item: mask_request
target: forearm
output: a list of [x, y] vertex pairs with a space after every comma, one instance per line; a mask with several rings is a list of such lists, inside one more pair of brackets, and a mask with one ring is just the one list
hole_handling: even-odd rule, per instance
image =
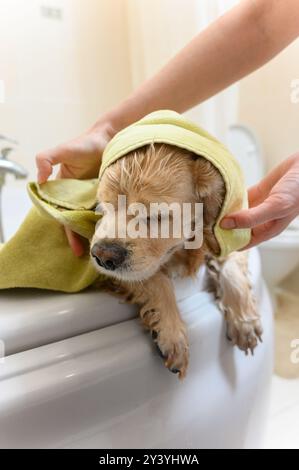
[[259, 68], [275, 56], [299, 35], [299, 0], [243, 0], [240, 4], [214, 22], [205, 30], [197, 36], [162, 69], [153, 77], [140, 86], [132, 95], [103, 117], [112, 123], [116, 131], [135, 121], [148, 113], [158, 109], [172, 109], [179, 112], [183, 112], [200, 103]]

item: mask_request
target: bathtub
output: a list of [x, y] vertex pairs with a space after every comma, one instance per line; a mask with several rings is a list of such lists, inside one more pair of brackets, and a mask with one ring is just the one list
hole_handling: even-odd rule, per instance
[[[268, 406], [273, 362], [273, 336], [272, 309], [267, 290], [262, 279], [260, 261], [257, 250], [251, 250], [250, 267], [264, 327], [264, 341], [257, 349], [254, 357], [246, 356], [226, 340], [224, 321], [211, 296], [202, 290], [204, 270], [199, 271], [197, 279], [175, 281], [176, 294], [181, 313], [188, 326], [190, 345], [190, 365], [187, 377], [183, 382], [166, 370], [148, 335], [142, 329], [138, 321], [135, 308], [121, 303], [109, 295], [89, 290], [83, 293], [70, 295], [30, 290], [0, 291], [0, 327], [2, 342], [7, 354], [0, 364], [0, 448], [252, 448], [261, 447]], [[15, 228], [13, 223], [7, 230], [12, 232]], [[28, 204], [23, 201], [22, 210]]]

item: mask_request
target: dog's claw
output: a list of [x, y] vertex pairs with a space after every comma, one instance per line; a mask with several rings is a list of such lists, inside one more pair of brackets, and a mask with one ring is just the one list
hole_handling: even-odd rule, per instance
[[263, 343], [263, 340], [261, 335], [259, 333], [257, 336], [258, 340], [259, 338], [260, 343]]
[[246, 356], [250, 355], [254, 356], [254, 351], [257, 346], [259, 341], [262, 341], [262, 328], [258, 319], [256, 319], [245, 321], [240, 320], [230, 313], [226, 318], [227, 322], [227, 337], [232, 338], [232, 346], [238, 346], [240, 350], [244, 352]]
[[162, 352], [158, 344], [158, 332], [156, 330], [152, 330], [151, 335], [156, 347], [157, 351], [159, 355], [162, 359], [167, 359], [167, 358]]
[[151, 335], [153, 340], [156, 341], [158, 337], [158, 332], [156, 330], [152, 330]]
[[226, 333], [226, 337], [229, 342], [232, 342], [232, 338], [227, 334], [229, 333]]
[[156, 344], [156, 348], [160, 357], [163, 359], [166, 359], [166, 357], [162, 352], [158, 345], [159, 344]]

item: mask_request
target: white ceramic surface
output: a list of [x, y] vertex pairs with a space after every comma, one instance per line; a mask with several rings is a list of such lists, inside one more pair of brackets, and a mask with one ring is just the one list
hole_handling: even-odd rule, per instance
[[16, 231], [24, 219], [26, 215], [31, 208], [32, 204], [26, 190], [26, 186], [27, 182], [22, 180], [17, 182], [13, 180], [9, 175], [6, 179], [6, 183], [3, 189], [2, 202], [3, 219], [4, 233], [5, 239], [8, 240]]
[[[11, 290], [0, 291], [0, 339], [4, 342], [6, 355], [10, 355], [43, 345], [123, 322], [137, 316], [137, 309], [131, 305], [126, 304], [111, 295], [94, 290], [88, 290], [75, 294], [69, 294], [29, 289], [15, 289]], [[177, 298], [181, 300], [201, 290], [203, 285], [204, 268], [194, 280], [189, 279], [176, 281], [177, 285]]]
[[227, 138], [229, 148], [238, 161], [243, 171], [247, 188], [257, 183], [264, 175], [264, 162], [261, 145], [251, 129], [241, 124], [230, 126]]
[[273, 287], [276, 286], [286, 278], [299, 264], [299, 218], [297, 218], [284, 232], [277, 237], [266, 242], [260, 245], [260, 249], [263, 271], [263, 275], [268, 284]]
[[[204, 292], [198, 292], [198, 286], [178, 282], [179, 306], [189, 330], [191, 363], [187, 379], [182, 383], [165, 369], [148, 335], [142, 331], [137, 319], [130, 319], [83, 334], [8, 356], [0, 367], [0, 447], [5, 448], [66, 448], [128, 448], [132, 447], [207, 448], [234, 448], [255, 447], [260, 445], [265, 421], [272, 368], [273, 349], [272, 311], [267, 292], [263, 285], [257, 251], [252, 251], [250, 261], [251, 270], [265, 329], [264, 342], [258, 348], [254, 357], [246, 357], [226, 340], [224, 322], [210, 295]], [[89, 303], [86, 295], [85, 312], [94, 307], [94, 302]], [[99, 315], [105, 312], [105, 300], [100, 301]], [[67, 296], [70, 306], [76, 297]], [[43, 316], [35, 312], [35, 322]], [[115, 302], [115, 308], [124, 308]], [[33, 294], [32, 303], [36, 300]]]

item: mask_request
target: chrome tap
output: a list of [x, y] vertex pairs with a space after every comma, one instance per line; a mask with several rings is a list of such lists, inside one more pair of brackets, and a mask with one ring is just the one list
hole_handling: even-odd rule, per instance
[[9, 143], [16, 145], [18, 145], [18, 142], [15, 140], [7, 137], [3, 135], [0, 135], [0, 140], [3, 140]]
[[27, 177], [28, 173], [22, 166], [15, 162], [8, 160], [7, 161], [7, 157], [13, 150], [13, 148], [4, 148], [0, 150], [0, 179], [4, 177], [6, 173], [14, 174], [17, 179], [23, 179]]
[[[7, 159], [8, 155], [15, 149], [12, 147], [7, 147], [7, 146], [0, 149], [0, 243], [4, 243], [4, 238], [2, 216], [1, 199], [2, 193], [2, 189], [5, 183], [5, 178], [6, 174], [10, 174], [14, 175], [18, 179], [24, 179], [28, 176], [28, 172], [19, 164], [15, 162], [11, 161]], [[13, 140], [0, 135], [0, 139], [10, 143], [17, 144], [17, 142]]]

